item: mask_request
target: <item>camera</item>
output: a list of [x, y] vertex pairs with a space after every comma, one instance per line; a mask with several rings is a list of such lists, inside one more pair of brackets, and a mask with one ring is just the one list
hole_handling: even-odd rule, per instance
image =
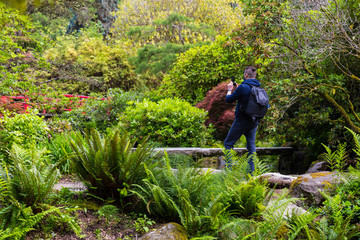
[[235, 77], [233, 76], [230, 77], [232, 82], [233, 82], [233, 86], [236, 86], [237, 85], [235, 81]]

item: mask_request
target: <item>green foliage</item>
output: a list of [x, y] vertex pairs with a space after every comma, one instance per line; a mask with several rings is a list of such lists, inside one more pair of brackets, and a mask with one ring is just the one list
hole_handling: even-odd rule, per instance
[[[324, 192], [323, 195], [325, 198], [324, 206], [323, 208], [327, 217], [322, 218], [320, 221], [318, 228], [317, 228], [321, 237], [326, 237], [326, 239], [351, 239], [360, 236], [359, 227], [355, 225], [351, 224], [351, 221], [358, 208], [353, 209], [350, 213], [344, 214], [343, 210], [344, 208], [344, 203], [340, 195], [336, 194], [336, 195], [332, 197]], [[345, 205], [348, 210], [351, 209]]]
[[[237, 46], [235, 41], [231, 37], [223, 36], [218, 36], [212, 44], [190, 49], [183, 54], [179, 56], [173, 68], [168, 75], [164, 78], [161, 90], [163, 92], [168, 96], [176, 96], [184, 99], [192, 103], [197, 103], [203, 100], [207, 92], [220, 83], [230, 79], [231, 76], [235, 76], [238, 83], [242, 82], [244, 66], [255, 64], [257, 62], [267, 64], [264, 60], [254, 58], [250, 60], [245, 59], [244, 56], [250, 55], [253, 49], [249, 47], [245, 47]], [[258, 71], [261, 73], [261, 69]]]
[[[0, 1], [0, 28], [2, 29], [2, 33], [0, 37], [2, 44], [2, 48], [0, 51], [0, 64], [6, 63], [6, 61], [12, 58], [16, 58], [16, 49], [21, 50], [17, 52], [19, 52], [24, 50], [31, 43], [31, 39], [29, 38], [29, 34], [33, 26], [28, 17], [24, 15], [20, 15], [19, 12], [14, 9], [9, 8]], [[10, 18], [13, 21], [9, 21]]]
[[9, 169], [9, 176], [3, 168], [0, 173], [2, 178], [9, 182], [12, 194], [16, 200], [28, 206], [30, 206], [36, 209], [37, 205], [43, 203], [48, 194], [51, 192], [54, 185], [60, 177], [60, 173], [55, 164], [51, 164], [46, 153], [46, 149], [35, 149], [37, 148], [26, 149], [14, 144], [9, 152], [9, 158], [11, 162]]
[[0, 136], [0, 141], [1, 145], [0, 149], [3, 154], [5, 153], [6, 149], [10, 149], [14, 143], [24, 147], [30, 147], [38, 142], [46, 140], [48, 131], [48, 128], [44, 120], [33, 113], [25, 114], [16, 114], [12, 117], [9, 112], [4, 112], [3, 118], [0, 118], [1, 129]]
[[135, 221], [135, 228], [136, 232], [140, 233], [141, 234], [148, 232], [150, 230], [149, 227], [150, 226], [155, 224], [155, 221], [152, 220], [147, 217], [145, 213], [144, 215], [139, 215], [139, 216]]
[[81, 180], [88, 186], [90, 191], [94, 192], [97, 196], [104, 197], [109, 197], [117, 199], [126, 197], [131, 184], [140, 183], [142, 179], [147, 176], [143, 165], [146, 164], [151, 169], [155, 166], [152, 162], [152, 147], [144, 140], [138, 143], [136, 150], [133, 150], [134, 144], [127, 133], [115, 130], [102, 137], [99, 132], [94, 129], [84, 131], [84, 137], [79, 133], [71, 137], [70, 142], [75, 155], [71, 157], [72, 167]]
[[[52, 207], [46, 210], [36, 214], [34, 214], [30, 207], [26, 207], [23, 205], [13, 206], [15, 205], [11, 205], [6, 208], [0, 210], [0, 219], [3, 219], [2, 224], [0, 228], [0, 239], [2, 240], [9, 239], [13, 239], [17, 240], [24, 239], [25, 235], [29, 232], [33, 230], [36, 225], [40, 223], [43, 219], [50, 215], [50, 216], [55, 213], [59, 211], [57, 207]], [[8, 221], [11, 224], [7, 225]], [[78, 236], [82, 236], [79, 233]]]
[[209, 40], [214, 31], [221, 34], [229, 33], [233, 29], [239, 26], [243, 20], [241, 8], [232, 8], [227, 0], [220, 0], [216, 1], [206, 0], [200, 0], [189, 2], [182, 0], [175, 0], [170, 2], [164, 0], [151, 2], [142, 0], [135, 2], [128, 0], [124, 0], [119, 4], [119, 8], [116, 14], [116, 20], [114, 24], [113, 33], [115, 36], [123, 39], [129, 37], [133, 44], [139, 45], [165, 43], [170, 42], [182, 44], [199, 42]]
[[[258, 176], [267, 172], [268, 172], [268, 168], [266, 164], [260, 161], [256, 153], [252, 155], [249, 156], [247, 153], [240, 156], [233, 150], [231, 148], [230, 152], [227, 150], [223, 149], [224, 154], [230, 154], [231, 156], [231, 162], [232, 166], [230, 170], [230, 176], [241, 179], [246, 179]], [[249, 172], [250, 170], [248, 161], [249, 163], [250, 157], [253, 161], [254, 165], [254, 170], [251, 174], [250, 176]]]
[[40, 142], [39, 145], [48, 150], [48, 154], [51, 162], [52, 163], [57, 165], [61, 173], [71, 174], [72, 172], [70, 161], [70, 156], [74, 154], [70, 145], [70, 142], [67, 140], [73, 136], [74, 136], [75, 132], [62, 132], [64, 133], [55, 134], [47, 141]]
[[67, 223], [72, 230], [80, 237], [80, 227], [67, 212], [62, 212], [58, 207], [50, 207], [43, 204], [45, 199], [52, 190], [53, 186], [60, 176], [57, 166], [49, 163], [44, 154], [46, 150], [29, 150], [23, 149], [14, 144], [10, 154], [11, 159], [13, 163], [9, 166], [2, 162], [0, 166], [0, 239], [23, 239], [26, 233], [30, 231], [46, 217], [58, 216], [58, 222]]
[[125, 92], [120, 89], [109, 89], [106, 96], [102, 96], [101, 94], [91, 94], [91, 98], [89, 98], [84, 101], [82, 106], [74, 109], [72, 111], [63, 113], [61, 117], [65, 119], [70, 122], [71, 126], [75, 129], [80, 130], [87, 128], [95, 128], [103, 132], [107, 129], [118, 124], [119, 119], [119, 115], [121, 115], [129, 104], [130, 101], [141, 101], [144, 97], [144, 91], [137, 92], [133, 91], [129, 91]]
[[298, 1], [292, 2], [288, 9], [288, 19], [282, 19], [277, 36], [273, 38], [273, 57], [277, 56], [274, 67], [274, 75], [273, 89], [277, 96], [277, 103], [273, 104], [274, 108], [282, 107], [277, 110], [277, 118], [282, 115], [282, 119], [277, 126], [284, 127], [281, 131], [299, 142], [315, 143], [320, 147], [320, 142], [333, 144], [344, 136], [343, 127], [346, 126], [358, 133], [359, 129], [358, 104], [359, 94], [353, 87], [359, 84], [358, 56], [350, 56], [342, 50], [353, 51], [353, 47], [358, 45], [359, 39], [355, 37], [359, 34], [358, 20], [354, 15], [354, 1], [333, 0], [319, 9], [308, 11], [309, 4], [302, 6]]
[[324, 153], [318, 157], [324, 160], [330, 165], [330, 169], [333, 171], [337, 170], [339, 171], [343, 171], [346, 163], [347, 154], [346, 147], [346, 143], [344, 143], [338, 145], [337, 150], [336, 149], [333, 153], [332, 151], [329, 147], [323, 144], [322, 144], [326, 150], [326, 153]]
[[336, 192], [339, 196], [341, 200], [341, 204], [342, 208], [341, 213], [344, 217], [347, 217], [351, 216], [351, 223], [358, 223], [360, 219], [360, 199], [359, 201], [360, 193], [360, 192], [359, 170], [354, 170], [351, 174], [356, 174], [357, 172], [357, 176], [341, 185], [337, 186]]
[[130, 106], [126, 108], [121, 118], [120, 123], [129, 133], [139, 138], [144, 138], [148, 136], [150, 141], [155, 142], [162, 146], [190, 146], [194, 147], [204, 146], [210, 140], [211, 128], [207, 128], [204, 124], [206, 117], [206, 112], [200, 109], [191, 106], [188, 102], [182, 100], [176, 99], [165, 99], [161, 100], [157, 103], [149, 101], [146, 99], [142, 102], [135, 103], [135, 106]]
[[53, 80], [49, 84], [55, 88], [60, 88], [65, 90], [69, 93], [80, 93], [82, 94], [92, 92], [105, 92], [110, 88], [120, 88], [124, 90], [128, 90], [142, 85], [138, 80], [132, 67], [127, 60], [129, 53], [123, 49], [123, 45], [119, 43], [110, 45], [103, 41], [102, 37], [98, 32], [97, 26], [91, 25], [90, 27], [81, 32], [78, 36], [72, 35], [58, 36], [56, 45], [45, 52], [45, 58], [54, 61], [53, 66], [56, 68], [49, 72], [50, 76]]
[[119, 210], [116, 206], [112, 205], [105, 205], [100, 208], [99, 209], [97, 213], [98, 213], [100, 221], [105, 219], [105, 222], [107, 226], [110, 222], [118, 222], [120, 219]]
[[[247, 182], [238, 182], [237, 180], [239, 175], [236, 173], [229, 173], [228, 177], [226, 178], [224, 182], [226, 190], [226, 196], [228, 200], [229, 206], [228, 211], [229, 209], [232, 213], [245, 218], [256, 217], [260, 215], [264, 201], [268, 193], [267, 187], [265, 182], [262, 182], [254, 178], [250, 178]], [[231, 171], [237, 171], [236, 170]]]
[[153, 74], [167, 73], [172, 68], [173, 64], [176, 60], [178, 54], [183, 53], [193, 46], [189, 44], [184, 45], [172, 43], [167, 43], [164, 45], [146, 45], [143, 47], [138, 49], [137, 56], [133, 58], [133, 63], [136, 67], [136, 73], [144, 73], [148, 71]]
[[0, 55], [0, 94], [6, 94], [8, 95], [22, 93], [26, 91], [33, 91], [37, 87], [33, 84], [34, 80], [34, 68], [39, 68], [45, 65], [41, 59], [33, 56], [32, 51], [40, 51], [42, 46], [30, 35], [34, 27], [28, 16], [21, 15], [14, 9], [9, 8], [0, 2], [0, 27], [1, 31], [0, 40], [1, 44]]
[[346, 128], [353, 136], [354, 143], [355, 145], [353, 150], [357, 156], [359, 158], [357, 159], [359, 162], [360, 158], [360, 134], [355, 133], [355, 132], [350, 129]]
[[164, 168], [153, 171], [147, 170], [148, 178], [144, 180], [143, 185], [137, 185], [137, 189], [133, 191], [144, 201], [150, 214], [173, 221], [181, 223], [185, 228], [188, 234], [193, 236], [201, 232], [210, 232], [216, 230], [222, 223], [223, 217], [227, 208], [222, 201], [221, 185], [215, 179], [210, 171], [204, 172], [195, 168], [180, 168], [176, 170], [171, 169], [167, 155], [164, 156], [165, 164]]

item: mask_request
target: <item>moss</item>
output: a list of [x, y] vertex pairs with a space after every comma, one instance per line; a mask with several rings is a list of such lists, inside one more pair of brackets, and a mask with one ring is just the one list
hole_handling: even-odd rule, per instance
[[291, 189], [292, 189], [297, 186], [299, 185], [303, 182], [308, 182], [309, 180], [310, 179], [301, 176], [292, 181], [290, 188]]
[[312, 178], [316, 178], [326, 176], [331, 174], [331, 172], [319, 172], [315, 173], [312, 173], [310, 174]]
[[284, 224], [280, 226], [276, 233], [276, 239], [285, 239], [287, 236], [289, 231], [288, 227]]

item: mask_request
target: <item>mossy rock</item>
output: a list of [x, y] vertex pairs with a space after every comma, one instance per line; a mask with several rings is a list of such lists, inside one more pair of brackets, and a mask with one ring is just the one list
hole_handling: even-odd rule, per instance
[[141, 240], [187, 240], [188, 238], [186, 231], [184, 227], [176, 223], [171, 222], [173, 223], [168, 223], [153, 231], [146, 234], [139, 239]]
[[322, 202], [324, 198], [321, 192], [325, 191], [326, 192], [331, 192], [337, 184], [341, 183], [340, 173], [336, 172], [319, 172], [315, 173], [304, 174], [293, 180], [290, 189], [290, 193], [292, 197], [299, 198], [305, 198], [304, 202], [308, 206], [314, 205], [318, 205]]

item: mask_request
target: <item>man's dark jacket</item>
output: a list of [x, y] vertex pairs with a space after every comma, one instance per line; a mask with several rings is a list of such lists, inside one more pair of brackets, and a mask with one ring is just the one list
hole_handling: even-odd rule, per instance
[[226, 101], [227, 103], [231, 103], [237, 100], [237, 104], [236, 108], [235, 113], [236, 118], [240, 120], [245, 118], [251, 120], [251, 117], [247, 116], [242, 110], [246, 107], [247, 102], [248, 102], [251, 90], [251, 86], [249, 85], [257, 86], [261, 86], [260, 82], [258, 80], [254, 79], [246, 79], [241, 83], [231, 95], [227, 95], [226, 97]]

